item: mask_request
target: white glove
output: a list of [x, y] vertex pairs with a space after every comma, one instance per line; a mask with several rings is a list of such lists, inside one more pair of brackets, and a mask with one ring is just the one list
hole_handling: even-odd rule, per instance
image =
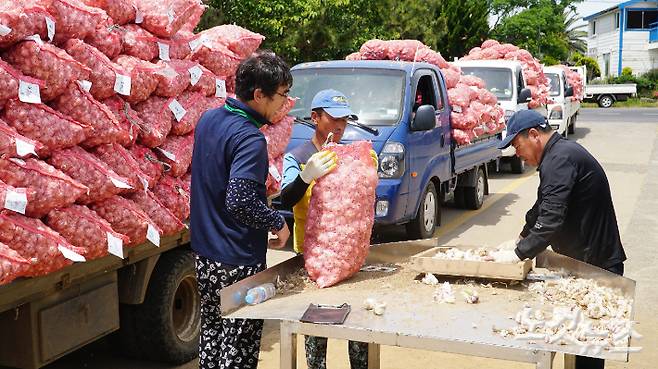
[[491, 256], [492, 256], [494, 261], [500, 263], [516, 263], [520, 261], [521, 261], [517, 255], [514, 250], [512, 250], [506, 249], [508, 250], [502, 249], [504, 250], [500, 250], [493, 252]]
[[321, 151], [311, 156], [307, 162], [303, 170], [301, 171], [300, 176], [305, 183], [309, 184], [313, 181], [325, 175], [335, 168], [336, 164], [336, 153], [329, 151]]

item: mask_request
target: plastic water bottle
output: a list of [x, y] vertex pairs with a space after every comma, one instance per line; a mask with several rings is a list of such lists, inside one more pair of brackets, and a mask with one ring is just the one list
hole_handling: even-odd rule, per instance
[[273, 283], [266, 283], [261, 285], [254, 287], [248, 290], [245, 298], [245, 302], [250, 305], [258, 304], [271, 298], [276, 294], [276, 289]]

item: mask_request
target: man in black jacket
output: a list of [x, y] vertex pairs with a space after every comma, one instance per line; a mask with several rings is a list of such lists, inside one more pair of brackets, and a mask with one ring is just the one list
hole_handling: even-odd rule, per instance
[[[551, 245], [554, 251], [620, 275], [624, 274], [623, 262], [627, 259], [621, 242], [608, 181], [603, 169], [597, 161], [587, 150], [577, 143], [565, 139], [551, 128], [543, 116], [531, 109], [515, 113], [508, 121], [508, 134], [500, 146], [501, 150], [513, 144], [517, 155], [531, 165], [537, 165], [540, 176], [540, 183], [535, 204], [526, 214], [526, 221], [515, 249], [499, 251], [494, 260], [504, 262], [514, 262], [528, 258], [533, 258]], [[583, 357], [576, 357], [576, 368], [604, 368], [604, 360]]]

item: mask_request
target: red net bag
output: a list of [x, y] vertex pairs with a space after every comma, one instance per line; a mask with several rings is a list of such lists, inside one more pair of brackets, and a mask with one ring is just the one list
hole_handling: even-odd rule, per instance
[[416, 61], [425, 62], [432, 64], [442, 69], [445, 68], [449, 68], [449, 64], [445, 60], [439, 52], [436, 52], [428, 48], [420, 49], [416, 52], [415, 59]]
[[235, 74], [238, 66], [243, 58], [239, 55], [229, 49], [224, 40], [220, 36], [210, 32], [213, 29], [202, 32], [198, 36], [197, 43], [189, 58], [192, 60], [197, 61], [212, 72], [218, 76], [231, 76]]
[[27, 206], [26, 213], [29, 216], [40, 217], [46, 214], [54, 208], [71, 205], [80, 197], [88, 191], [87, 187], [76, 181], [60, 171], [42, 161], [34, 159], [29, 159], [23, 160], [15, 158], [7, 159], [3, 157], [0, 161], [0, 179], [11, 186], [27, 188], [35, 193], [34, 199], [29, 199]]
[[[378, 179], [377, 172], [370, 157], [371, 143], [361, 141], [348, 145], [329, 145], [327, 149], [338, 153], [338, 165], [332, 172], [319, 179], [313, 188], [308, 213], [308, 219], [305, 230], [304, 251], [305, 266], [310, 276], [321, 288], [333, 285], [355, 274], [362, 266], [368, 253], [370, 237], [374, 220], [374, 211], [375, 191]], [[352, 189], [346, 192], [345, 188]]]
[[206, 8], [202, 1], [198, 1], [201, 6], [195, 7], [187, 21], [183, 25], [179, 31], [193, 32], [200, 22], [202, 16]]
[[470, 104], [471, 98], [470, 99], [471, 89], [467, 87], [455, 87], [457, 88], [452, 88], [448, 90], [448, 95], [450, 104], [452, 105], [453, 109], [459, 112], [460, 109], [455, 109], [455, 107], [459, 107], [459, 108], [463, 109], [467, 108]]
[[387, 59], [394, 60], [399, 60], [412, 61], [417, 60], [417, 56], [418, 51], [429, 48], [421, 42], [417, 40], [392, 40], [387, 42], [388, 49], [387, 52]]
[[85, 39], [86, 37], [94, 32], [98, 25], [105, 24], [110, 24], [110, 20], [107, 14], [104, 10], [86, 5], [80, 1], [76, 0], [53, 0], [49, 7], [49, 12], [55, 17], [57, 28], [55, 39], [56, 44], [62, 43], [71, 38]]
[[460, 78], [459, 82], [466, 85], [470, 86], [474, 86], [480, 88], [485, 88], [485, 84], [483, 80], [477, 77], [469, 75], [462, 75]]
[[181, 28], [190, 18], [202, 6], [198, 0], [142, 0], [136, 4], [144, 15], [144, 21], [142, 26], [157, 36], [169, 38], [181, 29]]
[[156, 73], [158, 80], [158, 86], [155, 92], [156, 95], [164, 97], [175, 97], [181, 94], [190, 84], [190, 75], [185, 63], [180, 63], [177, 61], [173, 60], [170, 62], [159, 61], [157, 65], [161, 66], [161, 70]]
[[136, 190], [148, 188], [148, 177], [142, 171], [137, 161], [127, 149], [117, 144], [107, 144], [96, 147], [93, 152], [94, 155], [120, 176], [124, 178], [131, 187]]
[[190, 213], [190, 197], [188, 187], [182, 178], [178, 178], [168, 175], [164, 175], [153, 189], [153, 193], [160, 202], [175, 215], [178, 220], [183, 221], [189, 217]]
[[204, 43], [207, 41], [211, 43], [222, 43], [228, 47], [228, 49], [235, 53], [242, 59], [249, 56], [258, 49], [265, 37], [259, 34], [233, 24], [226, 24], [211, 28], [200, 33], [204, 39]]
[[110, 59], [114, 59], [122, 52], [123, 46], [122, 30], [117, 25], [99, 25], [94, 32], [85, 38], [86, 43], [94, 47], [104, 54]]
[[168, 164], [165, 164], [158, 159], [156, 154], [149, 148], [137, 144], [129, 149], [130, 153], [138, 164], [143, 174], [145, 175], [148, 182], [148, 187], [153, 188], [161, 178], [166, 167], [168, 169], [170, 168]]
[[136, 105], [135, 109], [138, 113], [144, 124], [139, 133], [139, 141], [144, 145], [152, 148], [163, 144], [174, 122], [174, 116], [168, 106], [173, 99], [163, 98], [165, 97], [152, 96], [145, 101]]
[[60, 95], [65, 91], [69, 82], [76, 80], [88, 80], [90, 72], [90, 70], [67, 54], [66, 52], [50, 44], [46, 44], [38, 40], [26, 40], [16, 45], [4, 54], [4, 59], [19, 69], [25, 74], [44, 81], [46, 86], [40, 92], [42, 100], [47, 101], [51, 100]]
[[6, 48], [18, 42], [28, 35], [26, 27], [26, 20], [27, 16], [20, 4], [14, 1], [4, 1], [0, 3], [0, 48]]
[[160, 159], [171, 167], [169, 174], [175, 177], [179, 177], [186, 173], [191, 164], [192, 158], [194, 139], [194, 134], [193, 132], [183, 136], [168, 136], [165, 143], [156, 149], [157, 152]]
[[280, 190], [283, 172], [283, 155], [279, 155], [273, 159], [270, 159], [269, 162], [268, 175], [266, 181], [266, 196], [270, 196], [278, 193]]
[[32, 201], [34, 201], [36, 194], [35, 190], [31, 188], [16, 188], [0, 181], [0, 209], [4, 209], [25, 215], [27, 206]]
[[284, 103], [280, 109], [275, 113], [271, 120], [271, 122], [277, 123], [278, 122], [284, 119], [292, 109], [294, 106], [296, 102], [296, 98], [291, 97], [287, 97], [286, 101]]
[[0, 60], [0, 100], [6, 100], [19, 97], [19, 86], [21, 81], [37, 85], [41, 88], [45, 86], [44, 82], [40, 80], [26, 76], [1, 59]]
[[275, 124], [270, 124], [262, 126], [260, 129], [263, 133], [267, 142], [268, 156], [271, 159], [283, 155], [291, 137], [294, 120], [290, 115]]
[[[73, 263], [62, 254], [67, 251], [83, 256], [86, 250], [74, 246], [56, 232], [45, 225], [38, 219], [30, 218], [17, 214], [0, 212], [0, 242], [6, 243], [9, 247], [18, 252], [20, 256], [32, 262], [26, 272], [26, 276], [41, 276], [58, 270]], [[85, 261], [82, 257], [79, 261]]]
[[159, 53], [157, 42], [157, 38], [147, 31], [137, 25], [126, 25], [122, 31], [123, 53], [144, 60], [149, 61], [155, 59]]
[[127, 179], [120, 176], [104, 163], [91, 154], [77, 146], [70, 148], [61, 150], [53, 153], [47, 162], [89, 188], [89, 191], [78, 198], [77, 203], [86, 204], [103, 200], [118, 194], [127, 189], [133, 189], [128, 183]]
[[365, 42], [361, 47], [359, 52], [364, 60], [384, 60], [387, 58], [388, 48], [386, 41], [375, 39]]
[[345, 60], [363, 60], [363, 57], [360, 52], [355, 52], [350, 54], [345, 57]]
[[31, 262], [21, 256], [17, 251], [13, 250], [3, 243], [0, 243], [0, 285], [8, 284], [17, 278], [27, 275]]
[[37, 141], [32, 140], [19, 134], [15, 129], [7, 125], [7, 123], [0, 119], [0, 155], [7, 157], [25, 158], [33, 155], [37, 156], [39, 152], [43, 153], [45, 147]]
[[37, 1], [24, 1], [23, 3], [26, 16], [25, 24], [25, 28], [27, 32], [26, 36], [38, 34], [43, 40], [54, 40], [57, 28], [52, 26], [56, 24], [56, 19], [48, 12], [45, 5], [41, 4]]
[[217, 77], [209, 70], [197, 62], [188, 60], [177, 61], [181, 68], [185, 68], [189, 76], [189, 84], [186, 91], [195, 92], [199, 92], [206, 96], [211, 96], [215, 95], [216, 89], [216, 78], [225, 79], [222, 77]]
[[115, 116], [106, 106], [99, 102], [76, 81], [71, 83], [64, 94], [54, 101], [53, 106], [61, 112], [70, 116], [76, 120], [91, 127], [91, 130], [82, 145], [86, 147], [91, 147], [106, 143], [116, 142], [126, 146], [130, 141], [128, 133], [121, 129]]
[[459, 82], [460, 78], [460, 73], [457, 72], [451, 69], [441, 69], [442, 74], [443, 73], [445, 80], [446, 84], [446, 88], [449, 89], [455, 88]]
[[86, 132], [91, 128], [86, 124], [80, 123], [62, 114], [43, 104], [33, 104], [23, 103], [17, 100], [9, 100], [3, 113], [3, 117], [6, 122], [24, 136], [37, 141], [44, 145], [44, 149], [38, 152], [39, 156], [47, 156], [51, 151], [73, 146], [77, 145], [86, 139]]
[[161, 231], [148, 216], [144, 211], [142, 211], [136, 203], [120, 196], [114, 196], [103, 201], [95, 203], [89, 206], [91, 210], [95, 211], [97, 214], [110, 223], [112, 229], [119, 233], [126, 235], [129, 239], [128, 246], [135, 246], [144, 243], [147, 239], [147, 234], [151, 227], [151, 232], [155, 231], [160, 235]]
[[130, 196], [130, 199], [136, 203], [151, 219], [160, 229], [163, 236], [173, 235], [181, 230], [186, 226], [173, 213], [158, 200], [152, 192], [147, 190], [146, 192], [142, 191], [138, 191]]
[[80, 40], [76, 39], [70, 39], [64, 45], [65, 51], [91, 70], [90, 79], [92, 83], [90, 92], [94, 98], [101, 100], [112, 96], [116, 94], [115, 87], [115, 82], [118, 75], [126, 76], [127, 74], [121, 67], [111, 61], [108, 57], [92, 46], [87, 44]]
[[[174, 119], [172, 125], [171, 133], [177, 135], [184, 135], [194, 130], [201, 116], [209, 107], [208, 102], [201, 93], [184, 92], [175, 99], [185, 110], [185, 114], [179, 119], [176, 118], [176, 114], [174, 112]], [[171, 106], [172, 102], [170, 101], [168, 105]]]
[[187, 171], [189, 172], [187, 173], [181, 177], [180, 176], [183, 185], [183, 189], [189, 194], [191, 194], [191, 171]]
[[144, 123], [139, 116], [136, 111], [134, 111], [128, 102], [115, 95], [115, 96], [109, 98], [101, 101], [114, 115], [117, 120], [118, 120], [120, 129], [126, 134], [128, 135], [129, 142], [126, 146], [134, 145], [137, 140], [141, 127], [144, 127]]
[[77, 205], [72, 205], [65, 208], [51, 210], [46, 219], [46, 224], [51, 228], [57, 232], [71, 244], [84, 250], [86, 259], [90, 260], [102, 257], [108, 254], [108, 238], [113, 237], [120, 240], [124, 245], [129, 243], [128, 237], [113, 230], [110, 224], [96, 213], [85, 206]]
[[137, 10], [136, 5], [135, 7], [136, 0], [82, 0], [86, 5], [103, 9], [112, 20], [114, 24], [121, 25], [134, 22], [136, 20]]
[[454, 140], [457, 145], [467, 145], [471, 144], [470, 135], [466, 132], [462, 130], [458, 129], [452, 129], [452, 136]]
[[137, 59], [137, 58], [125, 55], [120, 55], [114, 62], [123, 67], [126, 72], [130, 74], [131, 80], [130, 95], [125, 97], [126, 100], [132, 104], [135, 104], [146, 100], [156, 89], [158, 85], [158, 79], [155, 73], [161, 68], [156, 65], [149, 62]]
[[170, 47], [169, 53], [171, 60], [182, 60], [188, 57], [191, 53], [191, 49], [190, 42], [197, 37], [191, 32], [185, 31], [180, 31], [170, 38], [168, 43]]

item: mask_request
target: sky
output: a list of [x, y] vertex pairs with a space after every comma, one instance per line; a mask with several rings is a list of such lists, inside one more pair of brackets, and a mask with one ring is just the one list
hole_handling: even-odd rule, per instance
[[585, 17], [624, 2], [620, 0], [586, 0], [576, 5], [577, 6], [578, 16]]

